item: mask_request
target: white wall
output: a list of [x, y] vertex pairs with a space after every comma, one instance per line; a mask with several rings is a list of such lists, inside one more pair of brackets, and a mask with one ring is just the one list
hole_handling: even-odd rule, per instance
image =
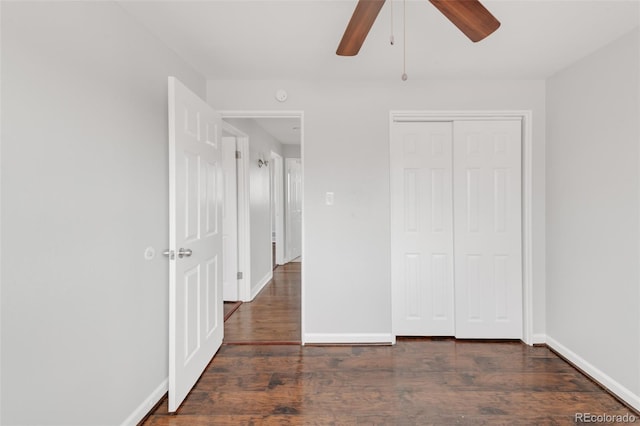
[[272, 253], [270, 190], [270, 168], [274, 165], [270, 162], [268, 167], [258, 168], [258, 158], [270, 161], [271, 150], [282, 156], [282, 144], [257, 125], [253, 119], [229, 118], [224, 120], [244, 133], [249, 137], [250, 166], [249, 170], [250, 182], [250, 209], [251, 271], [251, 292], [253, 296], [272, 278]]
[[[208, 100], [216, 109], [239, 110], [304, 110], [304, 257], [304, 309], [303, 328], [305, 336], [327, 340], [339, 339], [348, 333], [375, 339], [391, 333], [390, 275], [389, 110], [450, 110], [533, 109], [534, 141], [534, 210], [533, 214], [534, 240], [534, 333], [544, 334], [544, 246], [545, 86], [543, 81], [400, 81], [396, 81], [335, 81], [315, 82], [293, 81], [208, 81]], [[290, 100], [283, 105], [275, 100], [273, 94], [280, 87], [290, 92]], [[335, 204], [329, 207], [324, 204], [324, 194], [327, 190], [335, 193]]]
[[634, 394], [636, 408], [640, 408], [640, 187], [639, 183], [640, 103], [640, 52], [639, 34], [636, 30], [550, 78], [547, 85], [547, 330], [551, 344], [579, 358]]
[[283, 144], [283, 154], [285, 158], [301, 158], [301, 146], [299, 145], [287, 144]]
[[[0, 423], [10, 425], [117, 425], [140, 408], [143, 415], [149, 408], [144, 401], [168, 376], [168, 262], [160, 253], [168, 244], [167, 75], [175, 75], [203, 97], [206, 81], [131, 19], [117, 4], [109, 2], [2, 2], [2, 139], [1, 186], [2, 394]], [[152, 262], [143, 259], [146, 246], [154, 246], [158, 254]]]

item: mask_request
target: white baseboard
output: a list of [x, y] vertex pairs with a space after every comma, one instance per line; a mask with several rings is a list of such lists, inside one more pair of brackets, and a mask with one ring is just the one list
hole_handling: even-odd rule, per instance
[[390, 344], [390, 345], [395, 343], [395, 338], [392, 334], [364, 333], [305, 333], [302, 337], [302, 343], [305, 344]]
[[532, 337], [532, 343], [533, 345], [540, 344], [546, 344], [546, 334], [533, 334]]
[[251, 289], [251, 296], [249, 301], [252, 301], [263, 288], [270, 282], [273, 277], [273, 271], [269, 271], [258, 283], [255, 287]]
[[640, 395], [636, 395], [632, 391], [621, 384], [607, 374], [588, 362], [583, 358], [550, 336], [546, 335], [546, 344], [555, 351], [564, 357], [587, 374], [596, 381], [629, 405], [637, 410], [640, 410]]
[[166, 378], [160, 384], [127, 418], [121, 425], [124, 426], [136, 426], [150, 411], [154, 406], [164, 395], [168, 390], [168, 378]]

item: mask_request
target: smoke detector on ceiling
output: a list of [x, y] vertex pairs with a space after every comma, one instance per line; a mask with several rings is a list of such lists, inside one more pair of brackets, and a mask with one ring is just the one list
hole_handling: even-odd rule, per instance
[[287, 100], [288, 96], [287, 92], [285, 90], [281, 89], [279, 90], [277, 90], [275, 94], [275, 98], [280, 102], [284, 102]]

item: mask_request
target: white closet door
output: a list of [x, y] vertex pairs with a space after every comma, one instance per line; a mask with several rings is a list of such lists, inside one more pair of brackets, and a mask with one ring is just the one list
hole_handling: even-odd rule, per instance
[[418, 123], [393, 123], [391, 130], [391, 208], [393, 329], [394, 335], [409, 335], [450, 336], [454, 334], [452, 201], [452, 122], [423, 122]]
[[457, 121], [454, 125], [454, 213], [456, 338], [522, 338], [521, 198], [521, 121]]

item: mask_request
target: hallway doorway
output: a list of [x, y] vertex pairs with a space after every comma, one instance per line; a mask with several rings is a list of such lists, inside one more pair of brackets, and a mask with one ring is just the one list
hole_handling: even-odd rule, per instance
[[[303, 161], [302, 154], [303, 132], [303, 112], [243, 112], [222, 112], [224, 121], [247, 135], [248, 151], [239, 161], [244, 164], [247, 194], [248, 236], [248, 261], [238, 270], [246, 286], [240, 307], [228, 305], [226, 310], [228, 317], [225, 323], [225, 344], [232, 344], [252, 342], [275, 342], [301, 344], [303, 311], [301, 297], [304, 287], [302, 255], [303, 247], [302, 225], [303, 221]], [[291, 180], [286, 166], [293, 163], [296, 172]], [[292, 224], [297, 226], [297, 231], [293, 232]], [[291, 189], [296, 191], [291, 197]]]

